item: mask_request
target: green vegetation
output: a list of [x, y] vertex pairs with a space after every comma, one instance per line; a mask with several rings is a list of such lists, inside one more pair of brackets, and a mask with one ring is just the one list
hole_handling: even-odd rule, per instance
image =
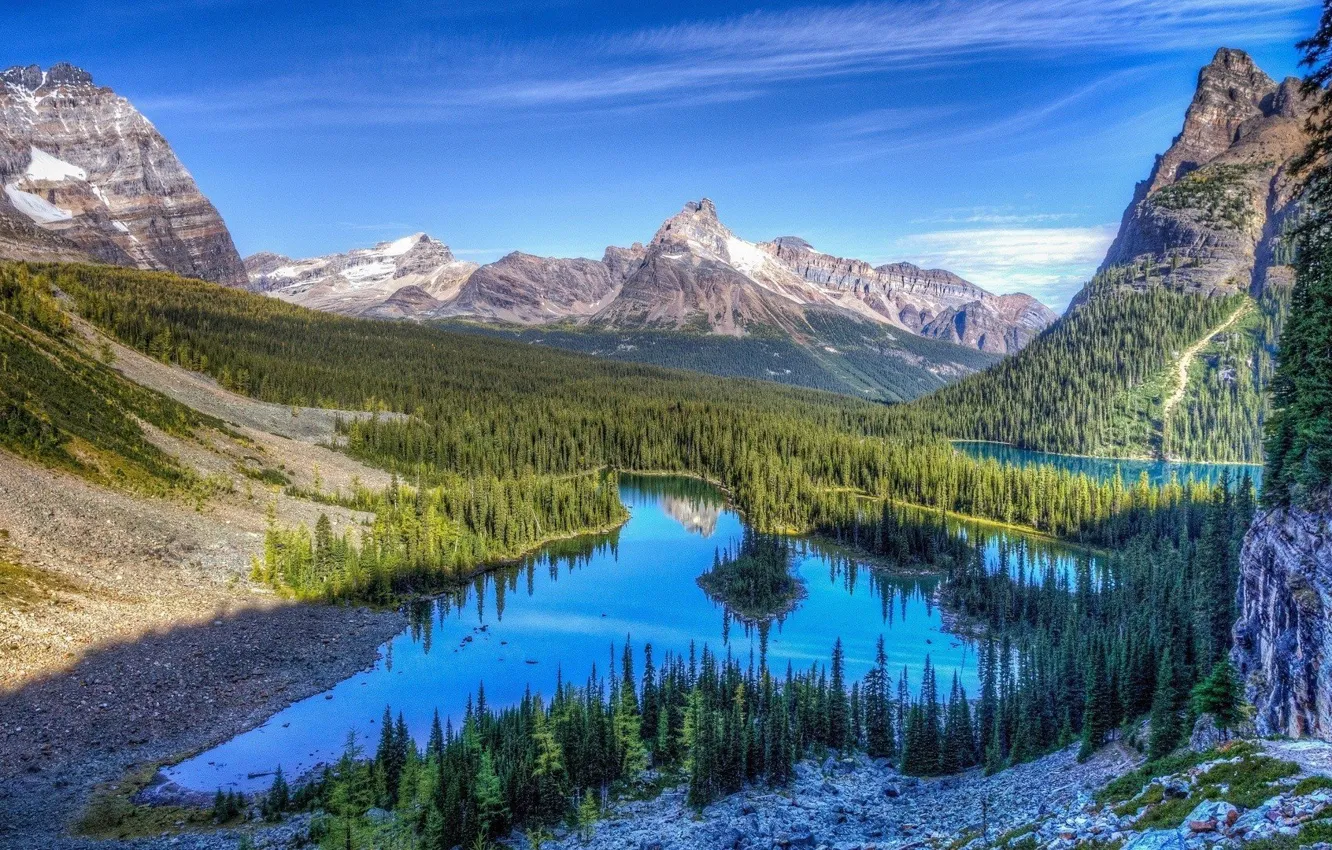
[[760, 531], [803, 530], [843, 510], [857, 494], [938, 508], [1063, 534], [1095, 524], [1153, 495], [1049, 469], [1021, 469], [968, 459], [953, 450], [926, 416], [840, 396], [603, 361], [408, 324], [373, 323], [304, 310], [261, 296], [166, 275], [89, 266], [39, 267], [33, 276], [69, 294], [81, 313], [121, 341], [167, 361], [209, 373], [233, 389], [273, 402], [396, 411], [407, 416], [358, 419], [341, 425], [349, 453], [425, 485], [446, 484], [453, 479], [583, 474], [603, 468], [688, 473], [719, 482]]
[[1206, 801], [1224, 801], [1243, 809], [1253, 809], [1286, 788], [1285, 780], [1299, 772], [1298, 765], [1259, 754], [1252, 745], [1238, 744], [1215, 751], [1153, 762], [1113, 783], [1121, 790], [1134, 781], [1139, 788], [1151, 778], [1177, 773], [1201, 763], [1223, 759], [1196, 778], [1188, 797], [1167, 797], [1163, 785], [1156, 781], [1115, 808], [1122, 817], [1145, 809], [1134, 823], [1135, 829], [1171, 829], [1179, 826], [1198, 805]]
[[404, 594], [438, 591], [463, 580], [484, 565], [516, 558], [544, 542], [619, 525], [628, 515], [618, 498], [615, 475], [594, 474], [558, 477], [521, 476], [503, 479], [485, 476], [439, 486], [411, 488], [396, 482], [379, 494], [361, 488], [336, 503], [374, 514], [374, 521], [357, 536], [350, 530], [336, 537], [327, 515], [321, 515], [312, 534], [304, 525], [286, 530], [270, 520], [262, 561], [256, 561], [252, 576], [303, 598], [348, 599], [386, 603]]
[[1176, 182], [1161, 188], [1148, 198], [1152, 204], [1162, 209], [1193, 212], [1200, 222], [1213, 226], [1223, 226], [1238, 230], [1250, 227], [1258, 213], [1254, 206], [1254, 188], [1246, 181], [1272, 164], [1262, 164], [1217, 164], [1207, 165], [1188, 174]]
[[981, 556], [957, 554], [946, 560], [945, 604], [984, 627], [990, 636], [981, 661], [982, 689], [977, 711], [978, 743], [991, 770], [1045, 753], [1053, 743], [1081, 738], [1085, 754], [1102, 745], [1118, 725], [1151, 712], [1153, 722], [1152, 758], [1168, 755], [1183, 739], [1192, 722], [1190, 690], [1204, 679], [1209, 683], [1199, 691], [1221, 703], [1224, 671], [1213, 671], [1229, 650], [1240, 544], [1254, 507], [1248, 481], [1235, 495], [1221, 485], [1211, 497], [1197, 500], [1190, 494], [1177, 503], [1120, 516], [1099, 530], [1099, 543], [1113, 550], [1093, 563], [1084, 558], [1072, 578], [1059, 575], [1051, 564], [1041, 576], [990, 570]]
[[909, 413], [938, 423], [952, 437], [1008, 443], [1024, 448], [1076, 454], [1132, 455], [1142, 453], [1148, 438], [1140, 423], [1152, 406], [1130, 398], [1172, 366], [1180, 353], [1234, 313], [1244, 296], [1221, 298], [1181, 294], [1159, 286], [1138, 293], [1121, 290], [1116, 283], [1118, 270], [1110, 269], [1089, 283], [1088, 299], [1022, 351], [985, 372], [967, 378], [909, 406]]
[[[486, 335], [527, 343], [545, 345], [621, 362], [675, 367], [727, 377], [749, 378], [847, 394], [872, 400], [907, 401], [942, 387], [951, 376], [985, 368], [998, 360], [996, 356], [829, 314], [811, 313], [807, 320], [818, 341], [835, 347], [835, 353], [815, 345], [804, 345], [782, 334], [752, 334], [739, 338], [707, 333], [706, 323], [696, 332], [648, 330], [611, 330], [570, 324], [533, 328], [501, 326], [453, 320], [437, 324], [441, 329]], [[938, 366], [943, 377], [928, 367]]]
[[1277, 370], [1272, 385], [1274, 413], [1266, 446], [1268, 467], [1264, 480], [1264, 502], [1274, 505], [1308, 502], [1322, 494], [1332, 482], [1332, 362], [1327, 355], [1332, 348], [1332, 160], [1332, 88], [1332, 8], [1325, 8], [1315, 35], [1297, 45], [1303, 52], [1302, 63], [1310, 69], [1301, 91], [1317, 103], [1309, 125], [1310, 143], [1295, 166], [1304, 181], [1302, 219], [1294, 231], [1296, 280], [1291, 299], [1290, 315], [1281, 340]]
[[[790, 778], [795, 760], [805, 754], [845, 751], [874, 742], [892, 748], [892, 685], [882, 658], [865, 683], [846, 688], [840, 642], [834, 648], [831, 664], [775, 677], [764, 665], [743, 667], [736, 658], [720, 658], [704, 646], [699, 657], [667, 656], [658, 668], [646, 646], [641, 677], [635, 673], [635, 656], [625, 643], [618, 672], [603, 678], [594, 672], [583, 687], [563, 682], [549, 703], [537, 694], [501, 711], [487, 707], [483, 690], [468, 706], [460, 729], [435, 721], [423, 752], [410, 739], [402, 719], [386, 709], [376, 754], [366, 760], [352, 736], [342, 759], [309, 785], [290, 795], [289, 807], [318, 810], [311, 834], [329, 848], [391, 846], [433, 848], [484, 842], [523, 827], [535, 834], [560, 821], [584, 832], [595, 828], [603, 793], [633, 793], [647, 785], [646, 769], [688, 776], [690, 804], [700, 807], [751, 782], [783, 786]], [[390, 819], [366, 817], [372, 806], [394, 813]]]
[[721, 602], [743, 620], [754, 623], [780, 617], [789, 612], [804, 594], [802, 583], [792, 572], [793, 544], [789, 538], [779, 535], [762, 534], [747, 528], [734, 551], [717, 552], [713, 566], [697, 578], [697, 583], [712, 598]]
[[1290, 306], [1290, 289], [1285, 287], [1269, 287], [1256, 305], [1242, 319], [1203, 348], [1190, 367], [1189, 382], [1183, 397], [1165, 424], [1162, 447], [1164, 456], [1191, 460], [1256, 463], [1261, 462], [1266, 423], [1271, 411], [1268, 389], [1273, 377], [1277, 346]]
[[144, 423], [173, 436], [189, 438], [199, 426], [222, 427], [220, 423], [129, 381], [87, 351], [49, 287], [49, 281], [24, 266], [0, 265], [0, 447], [44, 464], [74, 472], [96, 482], [150, 494], [187, 491], [203, 484], [152, 443], [145, 431]]

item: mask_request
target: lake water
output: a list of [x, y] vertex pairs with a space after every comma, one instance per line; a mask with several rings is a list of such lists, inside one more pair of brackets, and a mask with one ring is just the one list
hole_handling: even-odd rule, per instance
[[[621, 495], [632, 516], [616, 533], [557, 544], [520, 566], [489, 573], [452, 597], [415, 604], [413, 624], [383, 647], [377, 664], [324, 692], [290, 706], [259, 727], [165, 771], [169, 779], [186, 788], [210, 792], [219, 787], [247, 790], [266, 789], [278, 763], [290, 778], [339, 756], [349, 729], [373, 752], [384, 707], [402, 712], [417, 742], [424, 742], [434, 711], [458, 724], [468, 699], [482, 682], [491, 707], [517, 703], [526, 689], [550, 695], [559, 677], [582, 683], [595, 667], [602, 673], [630, 635], [641, 674], [643, 644], [650, 642], [658, 665], [666, 652], [688, 654], [691, 642], [747, 660], [763, 651], [764, 635], [733, 620], [696, 585], [696, 578], [712, 565], [715, 550], [737, 543], [743, 523], [712, 488], [685, 479], [621, 478]], [[945, 692], [955, 670], [973, 696], [977, 688], [974, 647], [944, 630], [939, 610], [931, 603], [938, 577], [894, 575], [859, 564], [825, 546], [806, 541], [794, 564], [809, 593], [796, 609], [766, 629], [766, 658], [774, 672], [826, 663], [838, 636], [844, 641], [848, 676], [858, 680], [872, 665], [877, 638], [883, 634], [894, 678], [906, 667], [914, 690], [927, 654], [938, 669]], [[1000, 544], [993, 534], [986, 541], [998, 564]], [[1040, 543], [1033, 549], [1003, 545], [1006, 551], [1047, 552]]]
[[1034, 451], [996, 443], [956, 441], [954, 447], [977, 459], [992, 459], [1001, 463], [1019, 466], [1036, 465], [1053, 466], [1103, 481], [1117, 475], [1127, 484], [1135, 484], [1145, 471], [1152, 484], [1164, 484], [1173, 476], [1183, 483], [1191, 479], [1216, 483], [1227, 473], [1233, 483], [1238, 484], [1243, 475], [1249, 474], [1256, 488], [1261, 487], [1263, 467], [1255, 465], [1194, 463], [1087, 457]]

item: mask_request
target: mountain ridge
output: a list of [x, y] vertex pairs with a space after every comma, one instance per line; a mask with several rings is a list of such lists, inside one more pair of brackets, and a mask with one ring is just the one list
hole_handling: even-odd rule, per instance
[[[815, 338], [803, 314], [808, 310], [823, 311], [994, 354], [1017, 352], [1057, 317], [1051, 309], [1025, 294], [995, 295], [946, 270], [923, 269], [908, 263], [871, 264], [815, 251], [806, 240], [789, 236], [755, 244], [739, 238], [719, 220], [714, 202], [704, 197], [665, 220], [648, 243], [606, 248], [602, 259], [543, 257], [516, 250], [491, 263], [458, 271], [464, 276], [455, 296], [436, 304], [422, 300], [418, 319], [461, 319], [535, 326], [568, 320], [605, 330], [657, 329], [690, 330], [740, 337], [765, 327], [801, 338]], [[246, 259], [252, 287], [319, 309], [364, 316], [374, 309], [359, 298], [316, 300], [293, 286], [273, 287], [273, 255], [263, 251]], [[337, 273], [337, 258], [373, 249], [358, 249], [297, 262]], [[337, 287], [324, 282], [319, 292], [336, 292]]]

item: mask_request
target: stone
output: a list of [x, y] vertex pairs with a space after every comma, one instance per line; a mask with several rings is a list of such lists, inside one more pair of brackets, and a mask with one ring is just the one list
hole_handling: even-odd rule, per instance
[[0, 204], [0, 256], [28, 259], [79, 259], [170, 272], [234, 286], [246, 286], [246, 272], [225, 224], [156, 128], [128, 102], [109, 88], [95, 85], [90, 73], [62, 63], [43, 73], [35, 65], [3, 72], [8, 85], [0, 88], [0, 136], [7, 140], [0, 150], [0, 181], [12, 192], [39, 198], [63, 214], [54, 216], [39, 214], [13, 203]]
[[1215, 715], [1207, 713], [1199, 716], [1195, 723], [1189, 739], [1189, 747], [1193, 752], [1202, 753], [1214, 749], [1230, 738], [1229, 734], [1217, 726]]
[[1125, 844], [1123, 850], [1183, 850], [1185, 844], [1178, 831], [1167, 829], [1147, 830], [1133, 838]]
[[1314, 506], [1280, 508], [1259, 513], [1249, 529], [1241, 552], [1239, 600], [1241, 615], [1235, 627], [1232, 657], [1241, 680], [1246, 683], [1246, 696], [1255, 708], [1258, 733], [1332, 740], [1332, 628], [1328, 628], [1332, 610], [1332, 536], [1328, 523], [1332, 507], [1326, 494]]
[[892, 799], [900, 797], [902, 793], [902, 789], [900, 785], [894, 782], [887, 782], [882, 786], [881, 791], [882, 795], [887, 798]]
[[1230, 826], [1235, 823], [1239, 816], [1238, 810], [1232, 804], [1222, 801], [1203, 801], [1185, 818], [1185, 826], [1189, 832], [1200, 833], [1214, 832], [1221, 828]]

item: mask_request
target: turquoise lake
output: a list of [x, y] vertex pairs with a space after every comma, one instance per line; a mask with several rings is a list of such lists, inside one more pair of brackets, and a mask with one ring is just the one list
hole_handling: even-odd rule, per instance
[[1193, 463], [1076, 456], [1028, 450], [1004, 444], [966, 441], [957, 441], [953, 444], [958, 450], [978, 459], [992, 459], [1001, 463], [1019, 466], [1038, 465], [1053, 466], [1103, 481], [1117, 475], [1127, 484], [1135, 483], [1145, 471], [1151, 483], [1162, 484], [1175, 477], [1183, 484], [1190, 479], [1217, 483], [1227, 474], [1235, 485], [1248, 473], [1256, 488], [1261, 488], [1263, 467], [1257, 465]]

